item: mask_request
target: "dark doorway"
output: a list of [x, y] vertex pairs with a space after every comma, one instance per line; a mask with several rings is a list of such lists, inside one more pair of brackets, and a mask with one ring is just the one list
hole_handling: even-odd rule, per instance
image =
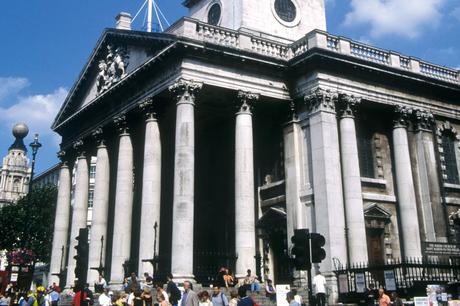
[[384, 233], [383, 229], [369, 229], [369, 227], [366, 231], [367, 236], [367, 240], [368, 254], [369, 264], [384, 264], [384, 243], [383, 239]]

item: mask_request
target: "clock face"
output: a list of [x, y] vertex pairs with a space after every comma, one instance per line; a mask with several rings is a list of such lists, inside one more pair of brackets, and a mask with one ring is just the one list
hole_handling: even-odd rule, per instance
[[296, 19], [297, 13], [296, 7], [292, 0], [275, 0], [274, 5], [274, 6], [276, 13], [279, 17], [281, 19], [286, 22], [292, 22]]
[[221, 5], [218, 3], [214, 3], [210, 8], [208, 12], [208, 23], [212, 25], [218, 25], [219, 22], [221, 18], [221, 11], [222, 13]]

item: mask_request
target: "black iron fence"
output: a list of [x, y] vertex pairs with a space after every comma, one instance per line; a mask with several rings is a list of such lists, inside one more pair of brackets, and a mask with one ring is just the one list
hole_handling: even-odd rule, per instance
[[417, 296], [422, 296], [426, 295], [426, 285], [433, 284], [452, 285], [453, 295], [459, 295], [456, 286], [460, 281], [460, 263], [458, 259], [441, 260], [433, 259], [416, 259], [410, 258], [405, 260], [393, 260], [384, 264], [357, 264], [346, 267], [339, 267], [335, 272], [337, 279], [339, 291], [339, 298], [341, 302], [353, 302], [358, 303], [367, 297], [369, 292], [370, 288], [378, 288], [382, 287], [391, 292], [397, 292], [400, 297], [408, 299]]
[[223, 267], [229, 268], [231, 271], [234, 268], [236, 260], [236, 255], [231, 252], [210, 250], [212, 251], [205, 251], [195, 252], [194, 257], [194, 274], [197, 281], [205, 286], [209, 286], [210, 284], [214, 284], [219, 281], [218, 279], [219, 269]]

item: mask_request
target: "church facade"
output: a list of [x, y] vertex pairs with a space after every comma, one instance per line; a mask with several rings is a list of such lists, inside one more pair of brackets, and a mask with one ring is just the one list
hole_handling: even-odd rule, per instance
[[[325, 236], [327, 257], [317, 268], [328, 274], [339, 266], [356, 263], [383, 263], [396, 258], [423, 258], [425, 242], [454, 243], [459, 240], [459, 230], [454, 220], [460, 213], [460, 75], [459, 71], [329, 34], [326, 30], [324, 1], [320, 0], [274, 0], [268, 1], [186, 0], [191, 16], [180, 19], [162, 34], [131, 31], [129, 14], [122, 13], [117, 18], [117, 28], [105, 31], [56, 118], [52, 128], [62, 136], [59, 190], [50, 274], [60, 273], [63, 246], [68, 286], [74, 282], [74, 248], [79, 229], [87, 226], [89, 171], [90, 159], [97, 156], [89, 253], [90, 267], [102, 267], [111, 284], [120, 284], [127, 271], [165, 273], [170, 271], [177, 280], [192, 279], [204, 283], [216, 274], [220, 266], [229, 266], [239, 278], [249, 269], [280, 283], [291, 281], [293, 273], [289, 263], [291, 240], [294, 229], [307, 228]], [[70, 205], [73, 167], [76, 172], [74, 202]], [[88, 270], [89, 282], [96, 280], [97, 270]]]

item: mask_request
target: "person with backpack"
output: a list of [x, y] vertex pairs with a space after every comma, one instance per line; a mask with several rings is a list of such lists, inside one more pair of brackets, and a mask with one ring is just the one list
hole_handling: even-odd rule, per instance
[[167, 276], [167, 280], [168, 282], [166, 291], [169, 297], [169, 302], [170, 302], [172, 306], [178, 306], [178, 302], [181, 298], [181, 293], [176, 284], [174, 283], [172, 274], [168, 274]]
[[213, 287], [212, 301], [212, 305], [215, 306], [228, 306], [229, 304], [228, 298], [227, 298], [225, 294], [222, 293], [219, 286], [217, 285]]

